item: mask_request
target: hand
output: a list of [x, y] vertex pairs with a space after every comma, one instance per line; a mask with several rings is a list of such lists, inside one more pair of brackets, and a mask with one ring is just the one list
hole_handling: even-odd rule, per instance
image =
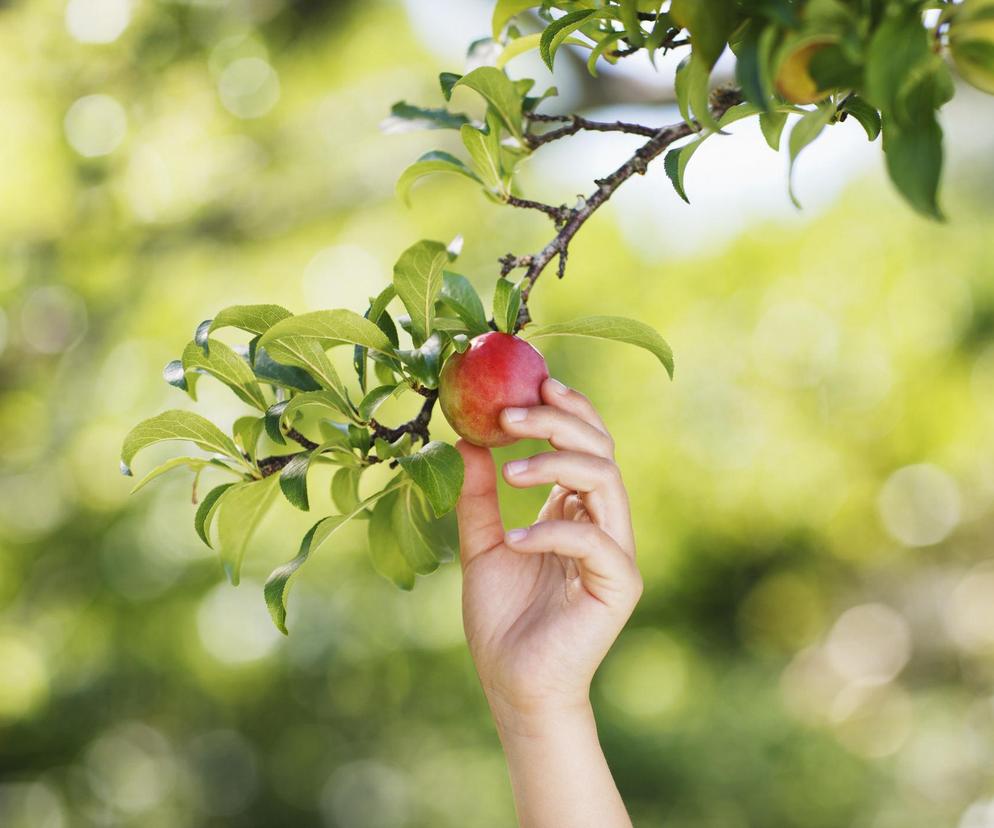
[[635, 562], [635, 549], [627, 496], [613, 453], [613, 442], [600, 417], [585, 397], [550, 378], [541, 386], [543, 404], [529, 409], [506, 409], [501, 416], [501, 427], [516, 437], [547, 439], [556, 450], [507, 463], [502, 470], [507, 483], [518, 488], [555, 484], [534, 525], [505, 532], [499, 512], [494, 464], [489, 451], [460, 440], [457, 446], [465, 462], [465, 480], [457, 508], [463, 573], [463, 614], [467, 638], [482, 684], [499, 725], [505, 719], [587, 706], [591, 677], [629, 617], [642, 591], [642, 581]]

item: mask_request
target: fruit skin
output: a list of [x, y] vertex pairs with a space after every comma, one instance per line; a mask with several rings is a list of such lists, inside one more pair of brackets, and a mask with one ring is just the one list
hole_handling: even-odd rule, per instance
[[956, 10], [948, 31], [950, 51], [957, 70], [963, 79], [975, 87], [990, 94], [994, 94], [994, 0], [966, 0]]
[[776, 75], [775, 84], [778, 92], [785, 100], [798, 105], [815, 103], [824, 99], [830, 92], [818, 88], [810, 73], [810, 64], [814, 55], [828, 44], [822, 41], [815, 41], [791, 51], [781, 62]]
[[470, 442], [483, 447], [507, 446], [517, 439], [503, 431], [499, 424], [499, 414], [506, 407], [531, 407], [541, 403], [540, 388], [549, 375], [545, 359], [532, 345], [512, 335], [499, 332], [489, 332], [473, 339], [465, 352], [452, 354], [442, 368], [439, 383], [439, 401], [445, 417], [456, 432]]

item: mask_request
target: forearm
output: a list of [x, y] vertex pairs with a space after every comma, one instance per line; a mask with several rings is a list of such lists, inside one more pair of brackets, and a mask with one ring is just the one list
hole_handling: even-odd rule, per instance
[[507, 761], [520, 827], [525, 828], [631, 828], [632, 824], [602, 752], [592, 711], [588, 702], [567, 708], [526, 715], [491, 705]]

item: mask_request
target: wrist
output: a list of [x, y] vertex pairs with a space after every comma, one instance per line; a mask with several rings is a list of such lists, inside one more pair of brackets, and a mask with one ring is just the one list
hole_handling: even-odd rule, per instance
[[537, 701], [522, 702], [518, 701], [511, 702], [495, 694], [488, 694], [488, 702], [499, 734], [502, 740], [509, 738], [542, 738], [566, 731], [594, 725], [593, 711], [588, 696], [584, 694], [573, 697], [554, 697]]

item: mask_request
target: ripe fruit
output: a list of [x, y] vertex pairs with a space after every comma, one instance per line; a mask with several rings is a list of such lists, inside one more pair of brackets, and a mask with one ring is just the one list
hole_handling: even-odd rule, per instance
[[965, 0], [964, 4], [958, 6], [950, 25], [948, 34], [951, 53], [958, 72], [970, 84], [987, 93], [994, 94], [994, 0]]
[[798, 105], [814, 103], [823, 99], [829, 94], [829, 90], [820, 90], [810, 73], [810, 64], [814, 55], [828, 44], [825, 40], [816, 40], [794, 48], [782, 59], [776, 74], [775, 83], [778, 92], [785, 100]]
[[439, 400], [445, 417], [459, 435], [477, 445], [487, 447], [509, 445], [517, 439], [504, 432], [499, 425], [499, 414], [506, 407], [531, 407], [540, 403], [540, 386], [549, 375], [544, 358], [532, 345], [507, 333], [491, 332], [475, 338], [465, 352], [452, 354], [441, 370], [439, 385]]

